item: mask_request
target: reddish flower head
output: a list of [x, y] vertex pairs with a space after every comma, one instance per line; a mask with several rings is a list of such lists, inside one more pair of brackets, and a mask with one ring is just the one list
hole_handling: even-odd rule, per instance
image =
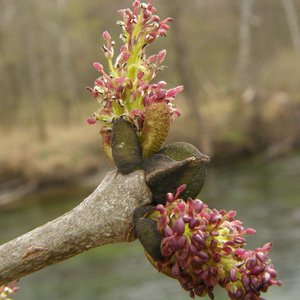
[[140, 140], [146, 139], [142, 134], [148, 107], [155, 103], [166, 103], [169, 113], [169, 122], [180, 115], [173, 102], [176, 95], [183, 90], [182, 86], [170, 89], [166, 89], [164, 82], [152, 83], [151, 82], [158, 72], [163, 69], [161, 65], [166, 57], [166, 50], [162, 50], [157, 54], [147, 57], [145, 50], [146, 46], [153, 42], [160, 36], [165, 36], [169, 28], [167, 23], [171, 21], [171, 17], [161, 21], [151, 0], [148, 4], [135, 0], [133, 3], [133, 9], [122, 9], [119, 12], [123, 20], [116, 22], [121, 26], [122, 30], [121, 38], [124, 43], [120, 48], [120, 52], [114, 60], [114, 42], [108, 31], [103, 32], [104, 45], [102, 47], [108, 63], [109, 72], [105, 71], [102, 65], [98, 63], [94, 63], [95, 69], [100, 73], [100, 77], [96, 79], [94, 87], [88, 89], [99, 104], [99, 108], [88, 121], [89, 124], [94, 124], [94, 120], [99, 121], [101, 125], [101, 132], [103, 136], [110, 135], [113, 120], [120, 117], [125, 118], [135, 125]]
[[268, 256], [272, 243], [268, 243], [254, 251], [243, 249], [246, 243], [245, 234], [254, 234], [256, 230], [249, 228], [244, 228], [242, 222], [235, 218], [235, 212], [231, 211], [227, 212], [223, 210], [209, 209], [207, 205], [197, 199], [189, 199], [185, 202], [177, 197], [184, 187], [180, 187], [175, 195], [167, 194], [167, 206], [158, 205], [156, 211], [150, 214], [149, 218], [157, 221], [157, 227], [164, 237], [161, 244], [161, 251], [164, 259], [156, 264], [158, 270], [178, 279], [183, 288], [189, 292], [191, 297], [197, 295], [201, 297], [207, 295], [213, 300], [213, 290], [216, 285], [220, 285], [226, 289], [230, 299], [261, 300], [261, 292], [266, 292], [271, 285], [282, 285], [276, 278], [277, 274]]

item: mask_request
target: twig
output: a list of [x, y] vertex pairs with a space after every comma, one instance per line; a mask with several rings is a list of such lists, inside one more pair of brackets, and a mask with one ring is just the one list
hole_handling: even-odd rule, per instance
[[7, 243], [0, 246], [0, 285], [4, 284], [50, 265], [66, 259], [89, 249], [102, 245], [111, 243], [129, 241], [133, 239], [131, 236], [132, 222], [132, 216], [135, 208], [151, 202], [151, 193], [145, 182], [144, 173], [141, 169], [127, 175], [118, 174], [116, 171], [108, 173], [104, 179], [92, 194], [87, 197], [82, 203], [70, 211], [54, 220], [23, 235]]

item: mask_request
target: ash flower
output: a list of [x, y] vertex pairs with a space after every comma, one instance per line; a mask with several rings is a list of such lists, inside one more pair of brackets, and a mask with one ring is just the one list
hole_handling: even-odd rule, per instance
[[[94, 87], [87, 87], [99, 104], [99, 109], [86, 121], [90, 124], [94, 124], [98, 121], [101, 126], [100, 132], [103, 136], [104, 144], [111, 140], [111, 133], [113, 120], [121, 117], [130, 121], [135, 126], [143, 148], [143, 143], [145, 143], [145, 147], [149, 147], [148, 135], [155, 135], [159, 132], [156, 127], [153, 134], [146, 123], [154, 123], [161, 118], [161, 111], [166, 115], [162, 122], [166, 124], [160, 131], [161, 136], [156, 146], [149, 151], [143, 151], [144, 157], [150, 155], [159, 149], [166, 136], [171, 121], [180, 115], [173, 102], [176, 95], [184, 89], [180, 86], [170, 89], [165, 89], [166, 82], [150, 83], [157, 73], [163, 69], [162, 64], [166, 55], [166, 50], [162, 50], [157, 54], [146, 57], [145, 47], [161, 36], [165, 36], [169, 28], [168, 23], [173, 20], [169, 18], [162, 20], [156, 14], [156, 10], [153, 4], [153, 0], [149, 0], [148, 4], [135, 0], [133, 3], [133, 9], [124, 9], [119, 11], [123, 20], [116, 22], [122, 29], [122, 33], [120, 37], [124, 44], [120, 47], [120, 52], [115, 59], [114, 54], [115, 43], [107, 30], [103, 34], [104, 44], [102, 46], [109, 68], [108, 72], [105, 71], [103, 66], [98, 63], [94, 63], [95, 69], [100, 73], [100, 77], [96, 79]], [[158, 107], [160, 107], [156, 113], [146, 113], [151, 109], [156, 111]], [[150, 115], [152, 119], [149, 121], [147, 115]], [[158, 103], [161, 105], [152, 106]]]
[[158, 270], [178, 280], [183, 288], [189, 292], [191, 297], [208, 295], [212, 299], [214, 298], [213, 289], [217, 285], [225, 288], [230, 299], [261, 300], [261, 293], [267, 291], [270, 286], [275, 285], [280, 286], [281, 282], [276, 279], [277, 274], [268, 256], [272, 243], [268, 243], [254, 251], [243, 249], [246, 244], [245, 234], [254, 234], [256, 230], [249, 228], [244, 228], [242, 222], [235, 218], [235, 211], [228, 211], [211, 209], [200, 200], [190, 198], [186, 202], [178, 198], [185, 185], [178, 189], [176, 194], [167, 194], [167, 206], [158, 205], [155, 211], [146, 217], [156, 221], [158, 231], [163, 234], [161, 249], [163, 260], [152, 263]]

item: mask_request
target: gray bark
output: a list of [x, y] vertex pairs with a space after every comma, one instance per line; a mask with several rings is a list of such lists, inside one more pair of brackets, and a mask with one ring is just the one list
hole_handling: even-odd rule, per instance
[[66, 259], [89, 249], [106, 244], [118, 242], [130, 241], [134, 239], [131, 233], [133, 225], [132, 220], [133, 211], [139, 206], [147, 204], [151, 202], [151, 193], [145, 182], [144, 173], [141, 169], [127, 175], [123, 175], [115, 171], [108, 173], [104, 179], [92, 194], [87, 197], [82, 203], [70, 211], [54, 220], [23, 235], [7, 243], [0, 246], [0, 286], [14, 280], [55, 263]]

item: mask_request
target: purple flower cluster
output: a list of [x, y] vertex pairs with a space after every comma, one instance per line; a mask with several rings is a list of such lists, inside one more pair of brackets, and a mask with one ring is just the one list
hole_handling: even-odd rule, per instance
[[265, 244], [262, 248], [258, 248], [253, 251], [243, 249], [246, 243], [245, 234], [254, 234], [256, 230], [249, 228], [244, 228], [242, 222], [235, 219], [235, 211], [227, 212], [223, 210], [209, 209], [207, 205], [197, 199], [188, 199], [186, 202], [178, 198], [180, 193], [185, 187], [184, 185], [178, 189], [176, 195], [168, 194], [166, 206], [158, 205], [155, 211], [148, 217], [157, 221], [157, 227], [164, 237], [161, 244], [161, 251], [164, 259], [155, 264], [158, 270], [174, 278], [178, 279], [183, 288], [189, 292], [191, 297], [208, 295], [212, 299], [214, 298], [213, 289], [217, 284], [226, 289], [230, 299], [255, 300], [261, 300], [261, 292], [266, 292], [271, 285], [282, 285], [276, 278], [277, 274], [268, 256], [272, 243]]
[[120, 49], [120, 53], [113, 63], [114, 53], [114, 47], [115, 43], [107, 31], [103, 33], [104, 44], [102, 46], [109, 68], [109, 73], [105, 72], [104, 67], [99, 63], [94, 63], [94, 67], [101, 73], [100, 77], [96, 79], [94, 87], [87, 88], [98, 102], [100, 107], [92, 116], [87, 119], [88, 124], [95, 124], [98, 120], [101, 125], [101, 131], [105, 142], [109, 144], [113, 119], [121, 117], [125, 118], [136, 126], [138, 135], [142, 130], [146, 111], [152, 104], [162, 102], [168, 104], [170, 115], [170, 121], [181, 114], [175, 107], [173, 101], [176, 95], [184, 89], [181, 85], [171, 89], [166, 89], [166, 82], [162, 81], [155, 83], [149, 83], [163, 67], [161, 65], [166, 57], [166, 50], [162, 50], [157, 54], [147, 57], [145, 51], [145, 47], [154, 41], [160, 36], [165, 36], [169, 28], [168, 22], [172, 20], [170, 17], [161, 21], [151, 0], [146, 4], [136, 0], [133, 3], [133, 9], [124, 9], [119, 11], [123, 19], [116, 23], [122, 27], [122, 34], [119, 36], [124, 43]]

